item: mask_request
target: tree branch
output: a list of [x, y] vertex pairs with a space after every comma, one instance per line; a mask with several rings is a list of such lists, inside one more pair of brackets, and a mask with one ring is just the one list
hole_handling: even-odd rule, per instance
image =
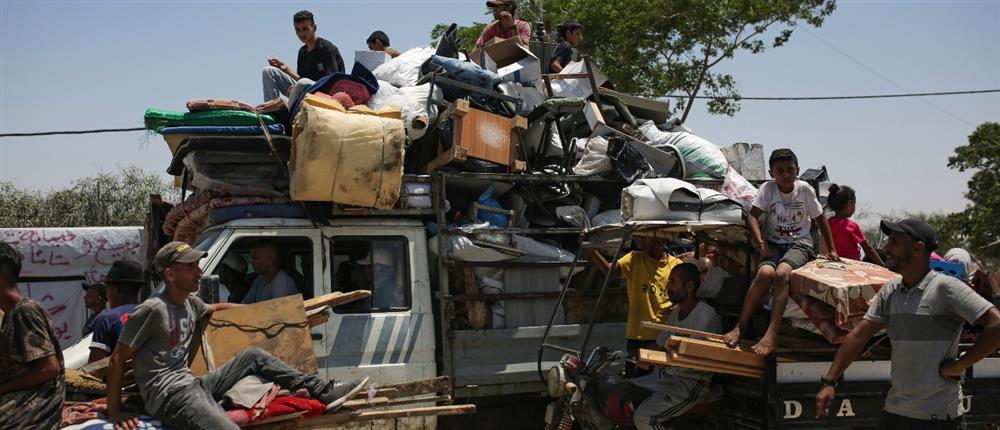
[[693, 106], [693, 104], [708, 71], [710, 67], [707, 63], [710, 55], [712, 45], [710, 41], [705, 49], [702, 69], [699, 76], [697, 83], [693, 90], [688, 92], [689, 96], [681, 121], [683, 123], [685, 122]]

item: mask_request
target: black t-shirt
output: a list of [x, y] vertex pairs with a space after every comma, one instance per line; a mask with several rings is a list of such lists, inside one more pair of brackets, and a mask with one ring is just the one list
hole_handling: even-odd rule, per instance
[[330, 42], [322, 38], [317, 38], [315, 45], [310, 52], [304, 44], [300, 49], [298, 53], [298, 58], [296, 71], [301, 78], [307, 78], [317, 81], [322, 78], [333, 73], [345, 71], [344, 63], [337, 47]]
[[559, 44], [556, 48], [550, 61], [549, 69], [548, 73], [556, 73], [551, 66], [551, 61], [558, 59], [561, 65], [564, 69], [571, 61], [572, 57], [572, 48], [569, 43], [564, 41]]

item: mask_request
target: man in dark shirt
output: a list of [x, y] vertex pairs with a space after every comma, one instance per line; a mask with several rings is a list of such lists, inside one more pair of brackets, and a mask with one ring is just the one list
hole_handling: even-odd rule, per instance
[[295, 31], [300, 41], [304, 43], [298, 52], [297, 67], [294, 71], [278, 58], [268, 58], [269, 65], [263, 69], [263, 80], [264, 102], [286, 95], [292, 101], [304, 90], [321, 78], [334, 73], [345, 71], [344, 62], [336, 46], [327, 40], [317, 37], [316, 32], [317, 27], [312, 13], [308, 11], [300, 11], [293, 16]]
[[62, 353], [52, 326], [51, 317], [42, 305], [32, 299], [22, 296], [17, 286], [21, 265], [21, 255], [9, 245], [0, 241], [0, 308], [4, 313], [2, 326], [0, 330], [0, 429], [58, 429], [65, 395], [64, 368]]
[[125, 259], [114, 262], [105, 279], [110, 308], [100, 313], [87, 327], [93, 332], [88, 363], [97, 361], [109, 356], [117, 342], [129, 314], [139, 303], [139, 290], [144, 282], [144, 275], [142, 266], [136, 261]]
[[84, 299], [85, 306], [88, 312], [88, 316], [84, 323], [83, 336], [87, 336], [92, 331], [90, 327], [94, 319], [107, 308], [107, 285], [101, 281], [93, 284], [83, 283], [82, 287], [85, 292]]

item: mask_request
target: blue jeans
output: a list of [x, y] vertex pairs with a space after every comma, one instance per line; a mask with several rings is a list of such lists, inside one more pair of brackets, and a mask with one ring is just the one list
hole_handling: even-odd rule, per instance
[[195, 379], [193, 383], [170, 393], [169, 399], [152, 415], [171, 428], [178, 429], [227, 429], [238, 430], [239, 426], [230, 420], [224, 409], [218, 403], [229, 389], [246, 376], [256, 375], [279, 386], [293, 390], [306, 388], [312, 397], [327, 403], [333, 400], [326, 391], [333, 384], [314, 375], [304, 375], [262, 349], [255, 347], [240, 353], [221, 368]]
[[295, 82], [288, 74], [275, 67], [271, 66], [265, 66], [262, 72], [263, 96], [265, 102], [283, 96], [287, 96], [290, 100], [294, 100], [306, 90], [315, 83], [312, 79], [302, 78]]

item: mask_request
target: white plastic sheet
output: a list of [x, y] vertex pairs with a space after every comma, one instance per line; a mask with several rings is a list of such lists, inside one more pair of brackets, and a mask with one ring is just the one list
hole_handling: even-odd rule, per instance
[[430, 47], [418, 47], [406, 51], [399, 56], [377, 67], [373, 72], [377, 79], [388, 82], [397, 87], [404, 87], [416, 85], [419, 79], [420, 73], [420, 66], [435, 53], [435, 49]]
[[[607, 156], [608, 142], [606, 138], [602, 137], [595, 137], [588, 139], [581, 139], [586, 142], [584, 148], [584, 154], [578, 162], [573, 168], [573, 172], [578, 175], [595, 175], [610, 171], [613, 169], [611, 161]], [[575, 139], [574, 145], [579, 145], [580, 139]]]

